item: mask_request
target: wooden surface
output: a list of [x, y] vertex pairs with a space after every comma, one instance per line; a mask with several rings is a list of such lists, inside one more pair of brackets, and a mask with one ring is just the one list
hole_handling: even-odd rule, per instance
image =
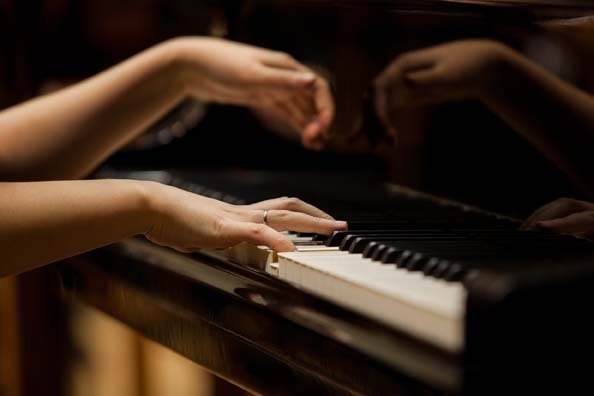
[[361, 394], [382, 394], [419, 395], [455, 392], [460, 385], [461, 375], [459, 363], [455, 359], [366, 320], [308, 296], [273, 279], [249, 270], [203, 258], [190, 258], [136, 240], [111, 252], [105, 250], [71, 260], [62, 274], [65, 293], [68, 297], [91, 305], [126, 324], [148, 338], [158, 342], [252, 393], [281, 395], [298, 394], [334, 395]]

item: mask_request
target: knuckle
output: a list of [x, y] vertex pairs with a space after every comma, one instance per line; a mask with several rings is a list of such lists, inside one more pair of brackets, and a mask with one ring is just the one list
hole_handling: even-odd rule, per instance
[[250, 235], [255, 238], [260, 237], [265, 233], [265, 226], [260, 224], [255, 224], [250, 226], [249, 231]]
[[298, 198], [294, 197], [290, 197], [285, 199], [285, 208], [290, 211], [293, 211], [299, 208], [300, 208], [303, 203], [303, 201]]
[[278, 219], [279, 220], [286, 220], [289, 216], [290, 218], [290, 211], [286, 210], [276, 210], [272, 213], [274, 213], [274, 217]]
[[214, 222], [214, 226], [213, 228], [215, 236], [223, 236], [227, 234], [228, 226], [228, 220], [222, 217], [217, 217]]

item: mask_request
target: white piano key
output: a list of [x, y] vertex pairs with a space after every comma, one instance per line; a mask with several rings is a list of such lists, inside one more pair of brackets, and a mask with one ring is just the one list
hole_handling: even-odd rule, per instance
[[279, 254], [279, 262], [300, 272], [300, 278], [293, 280], [294, 284], [320, 296], [406, 331], [446, 349], [456, 351], [461, 349], [463, 344], [463, 320], [466, 294], [461, 284], [443, 282], [421, 274], [397, 268], [393, 265], [386, 265], [364, 258], [360, 255], [339, 251], [328, 252], [296, 252]]

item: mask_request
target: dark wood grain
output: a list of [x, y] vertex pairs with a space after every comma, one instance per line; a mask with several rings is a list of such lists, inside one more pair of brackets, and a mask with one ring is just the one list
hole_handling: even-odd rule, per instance
[[280, 395], [287, 394], [379, 394], [424, 395], [439, 391], [444, 394], [457, 393], [460, 389], [462, 377], [460, 361], [354, 314], [330, 305], [268, 277], [248, 269], [202, 257], [189, 257], [138, 241], [131, 241], [121, 245], [73, 259], [63, 273], [64, 292], [72, 299], [89, 303], [127, 324], [145, 336], [167, 346], [220, 376], [255, 393]]

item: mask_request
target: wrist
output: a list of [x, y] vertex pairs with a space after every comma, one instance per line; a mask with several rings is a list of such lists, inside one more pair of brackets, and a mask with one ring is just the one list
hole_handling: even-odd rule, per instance
[[172, 79], [172, 83], [179, 87], [185, 96], [193, 95], [196, 96], [196, 87], [200, 87], [204, 85], [204, 79], [207, 74], [207, 63], [203, 55], [206, 51], [206, 45], [208, 41], [213, 39], [205, 37], [179, 37], [170, 40], [162, 44], [163, 50], [163, 57], [167, 60], [168, 66]]
[[117, 182], [125, 183], [125, 188], [120, 187], [120, 191], [122, 190], [126, 191], [126, 211], [129, 223], [133, 224], [133, 235], [143, 235], [152, 230], [155, 226], [161, 222], [162, 213], [161, 206], [159, 202], [160, 191], [167, 186], [158, 183], [149, 181], [125, 180], [118, 180]]
[[478, 98], [484, 102], [487, 103], [498, 97], [507, 86], [507, 82], [513, 74], [516, 67], [517, 53], [511, 48], [499, 42], [493, 42], [489, 55], [489, 59], [486, 67], [484, 71], [483, 76], [478, 84], [479, 86]]

